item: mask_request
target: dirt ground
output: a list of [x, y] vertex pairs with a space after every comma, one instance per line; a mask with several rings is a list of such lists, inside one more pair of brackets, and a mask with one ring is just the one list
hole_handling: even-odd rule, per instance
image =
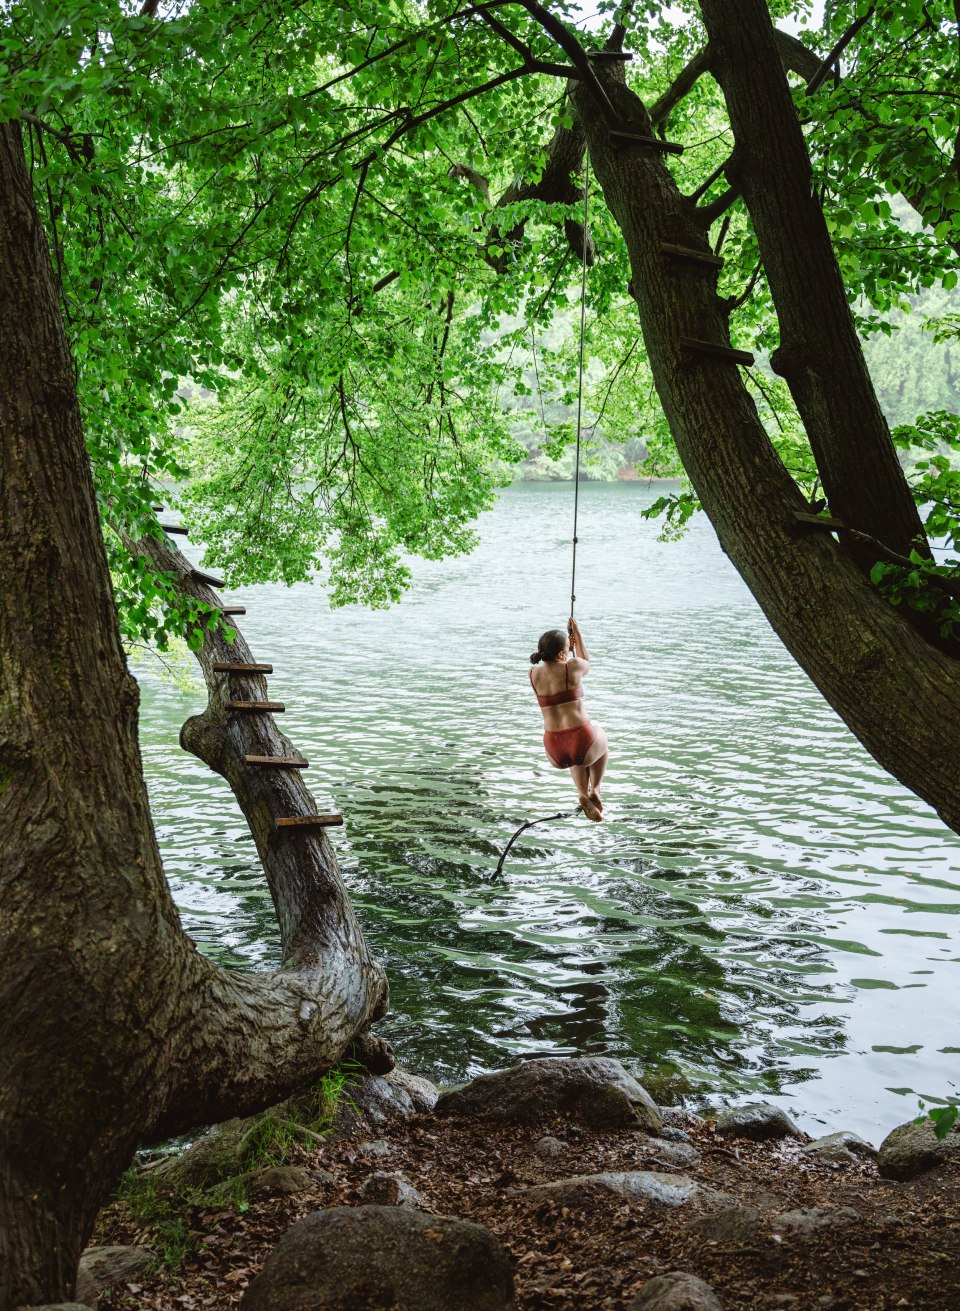
[[[376, 1155], [358, 1141], [325, 1144], [301, 1155], [297, 1163], [329, 1174], [301, 1193], [250, 1202], [248, 1209], [198, 1207], [184, 1214], [194, 1248], [175, 1274], [169, 1270], [102, 1294], [100, 1311], [180, 1311], [184, 1308], [233, 1308], [283, 1232], [299, 1219], [323, 1207], [360, 1203], [359, 1188], [374, 1171], [400, 1172], [420, 1192], [424, 1211], [460, 1217], [488, 1226], [513, 1256], [518, 1311], [625, 1311], [645, 1280], [678, 1268], [697, 1275], [713, 1287], [726, 1311], [771, 1308], [847, 1311], [960, 1311], [960, 1167], [948, 1164], [908, 1184], [882, 1180], [871, 1161], [834, 1167], [809, 1159], [796, 1141], [761, 1144], [720, 1138], [708, 1124], [687, 1129], [703, 1163], [688, 1172], [700, 1183], [730, 1196], [730, 1202], [696, 1199], [677, 1207], [623, 1199], [603, 1189], [586, 1189], [563, 1204], [535, 1204], [523, 1196], [524, 1187], [577, 1174], [640, 1169], [673, 1172], [678, 1168], [657, 1158], [663, 1144], [638, 1132], [595, 1133], [560, 1122], [528, 1129], [422, 1116], [390, 1126]], [[154, 1230], [136, 1224], [120, 1202], [101, 1214], [95, 1244], [158, 1243]], [[777, 1234], [776, 1215], [811, 1207], [854, 1209], [860, 1218]], [[564, 1144], [548, 1157], [538, 1144], [548, 1133]]]

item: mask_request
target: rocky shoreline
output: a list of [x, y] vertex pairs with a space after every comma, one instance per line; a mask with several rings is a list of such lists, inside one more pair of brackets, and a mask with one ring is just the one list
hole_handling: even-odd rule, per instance
[[730, 1108], [708, 1119], [680, 1107], [659, 1107], [619, 1063], [602, 1057], [533, 1060], [445, 1092], [401, 1069], [351, 1085], [324, 1134], [311, 1129], [310, 1099], [294, 1100], [266, 1115], [290, 1129], [279, 1162], [251, 1164], [265, 1117], [222, 1125], [182, 1153], [147, 1166], [140, 1176], [186, 1232], [179, 1269], [156, 1265], [164, 1226], [119, 1199], [101, 1215], [96, 1243], [83, 1259], [76, 1305], [107, 1311], [238, 1307], [245, 1311], [405, 1309], [409, 1311], [524, 1311], [745, 1311], [756, 1308], [953, 1311], [960, 1306], [960, 1132], [938, 1141], [929, 1123], [902, 1125], [876, 1150], [857, 1135], [841, 1131], [812, 1142], [781, 1109], [763, 1104]]

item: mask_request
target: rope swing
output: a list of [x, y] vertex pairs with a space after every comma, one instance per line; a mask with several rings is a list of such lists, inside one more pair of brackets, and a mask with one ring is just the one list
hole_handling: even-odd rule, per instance
[[585, 157], [585, 177], [583, 223], [582, 270], [581, 285], [577, 409], [574, 487], [574, 501], [570, 611], [570, 619], [574, 616], [576, 573], [576, 566], [580, 460], [581, 446], [585, 335], [586, 289], [590, 175], [590, 159], [588, 151]]
[[[576, 552], [578, 540], [578, 521], [579, 483], [582, 423], [585, 335], [586, 293], [590, 174], [590, 156], [586, 151], [583, 220], [582, 272], [581, 281], [576, 438], [575, 459], [570, 618], [574, 615], [576, 576]], [[573, 818], [582, 812], [579, 805], [575, 810], [563, 812], [526, 822], [520, 826], [510, 839], [501, 855], [495, 871], [490, 881], [494, 881], [499, 877], [509, 852], [521, 834], [534, 825], [563, 819]]]

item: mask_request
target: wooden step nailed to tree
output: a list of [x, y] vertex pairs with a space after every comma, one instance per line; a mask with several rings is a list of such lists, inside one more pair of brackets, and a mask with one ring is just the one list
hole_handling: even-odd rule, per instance
[[273, 674], [273, 664], [249, 662], [217, 662], [213, 664], [213, 671], [218, 673]]
[[662, 153], [677, 154], [683, 154], [685, 148], [681, 143], [666, 141], [658, 137], [610, 128], [609, 134], [612, 139], [617, 142], [638, 144]]
[[246, 607], [242, 606], [237, 606], [235, 607], [220, 607], [220, 613], [227, 616], [238, 615], [246, 615]]
[[682, 335], [679, 342], [681, 349], [689, 352], [743, 365], [748, 367], [754, 365], [754, 355], [750, 352], [741, 350], [721, 344], [708, 342]]
[[633, 57], [633, 53], [601, 50], [592, 50], [586, 52], [589, 59], [603, 62], [607, 61], [616, 62], [616, 61], [627, 62], [632, 61]]
[[342, 826], [344, 822], [342, 814], [324, 814], [322, 815], [284, 817], [276, 819], [276, 828], [302, 828], [321, 827]]
[[833, 532], [845, 530], [846, 526], [844, 522], [830, 515], [808, 512], [796, 511], [792, 513], [794, 521], [800, 525], [825, 529]]
[[252, 713], [285, 713], [285, 704], [277, 701], [244, 701], [228, 700], [225, 704], [225, 709], [229, 711]]
[[161, 525], [162, 530], [169, 535], [178, 535], [189, 536], [189, 530], [187, 527], [180, 525]]
[[224, 580], [212, 575], [196, 569], [191, 569], [190, 574], [191, 578], [196, 582], [217, 588], [221, 588], [225, 586]]
[[663, 253], [679, 258], [703, 264], [716, 269], [722, 268], [725, 262], [723, 258], [714, 254], [668, 242], [660, 242], [660, 248]]
[[248, 754], [243, 757], [244, 763], [263, 767], [284, 768], [304, 769], [309, 767], [309, 762], [301, 757], [265, 756]]

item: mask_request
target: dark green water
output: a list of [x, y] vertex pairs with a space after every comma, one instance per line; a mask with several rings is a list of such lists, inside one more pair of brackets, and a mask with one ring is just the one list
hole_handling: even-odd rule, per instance
[[[577, 611], [595, 662], [586, 686], [589, 713], [608, 730], [612, 748], [603, 825], [578, 820], [539, 827], [521, 838], [499, 884], [488, 882], [504, 843], [523, 820], [562, 809], [575, 797], [567, 776], [551, 769], [542, 752], [540, 715], [527, 681], [527, 656], [542, 629], [563, 623], [568, 605], [571, 486], [522, 483], [481, 521], [481, 545], [468, 559], [416, 565], [414, 591], [392, 612], [329, 611], [321, 586], [251, 588], [225, 594], [249, 608], [242, 627], [257, 657], [274, 662], [270, 693], [288, 705], [283, 727], [315, 766], [307, 776], [321, 808], [341, 808], [347, 826], [333, 835], [363, 927], [389, 965], [393, 1010], [382, 1027], [410, 1066], [449, 1081], [534, 1054], [609, 1053], [642, 1075], [676, 1076], [725, 1097], [773, 1096], [807, 1123], [856, 1129], [873, 1140], [916, 1112], [918, 1094], [939, 1098], [957, 1093], [960, 1028], [953, 999], [960, 962], [955, 933], [960, 905], [960, 841], [919, 801], [879, 770], [787, 656], [703, 521], [679, 544], [661, 544], [639, 512], [655, 493], [635, 484], [591, 484], [581, 488]], [[224, 784], [177, 747], [179, 723], [203, 703], [141, 668], [144, 756], [166, 864], [186, 925], [203, 947], [225, 963], [262, 970], [277, 961], [276, 926], [242, 818]]]

